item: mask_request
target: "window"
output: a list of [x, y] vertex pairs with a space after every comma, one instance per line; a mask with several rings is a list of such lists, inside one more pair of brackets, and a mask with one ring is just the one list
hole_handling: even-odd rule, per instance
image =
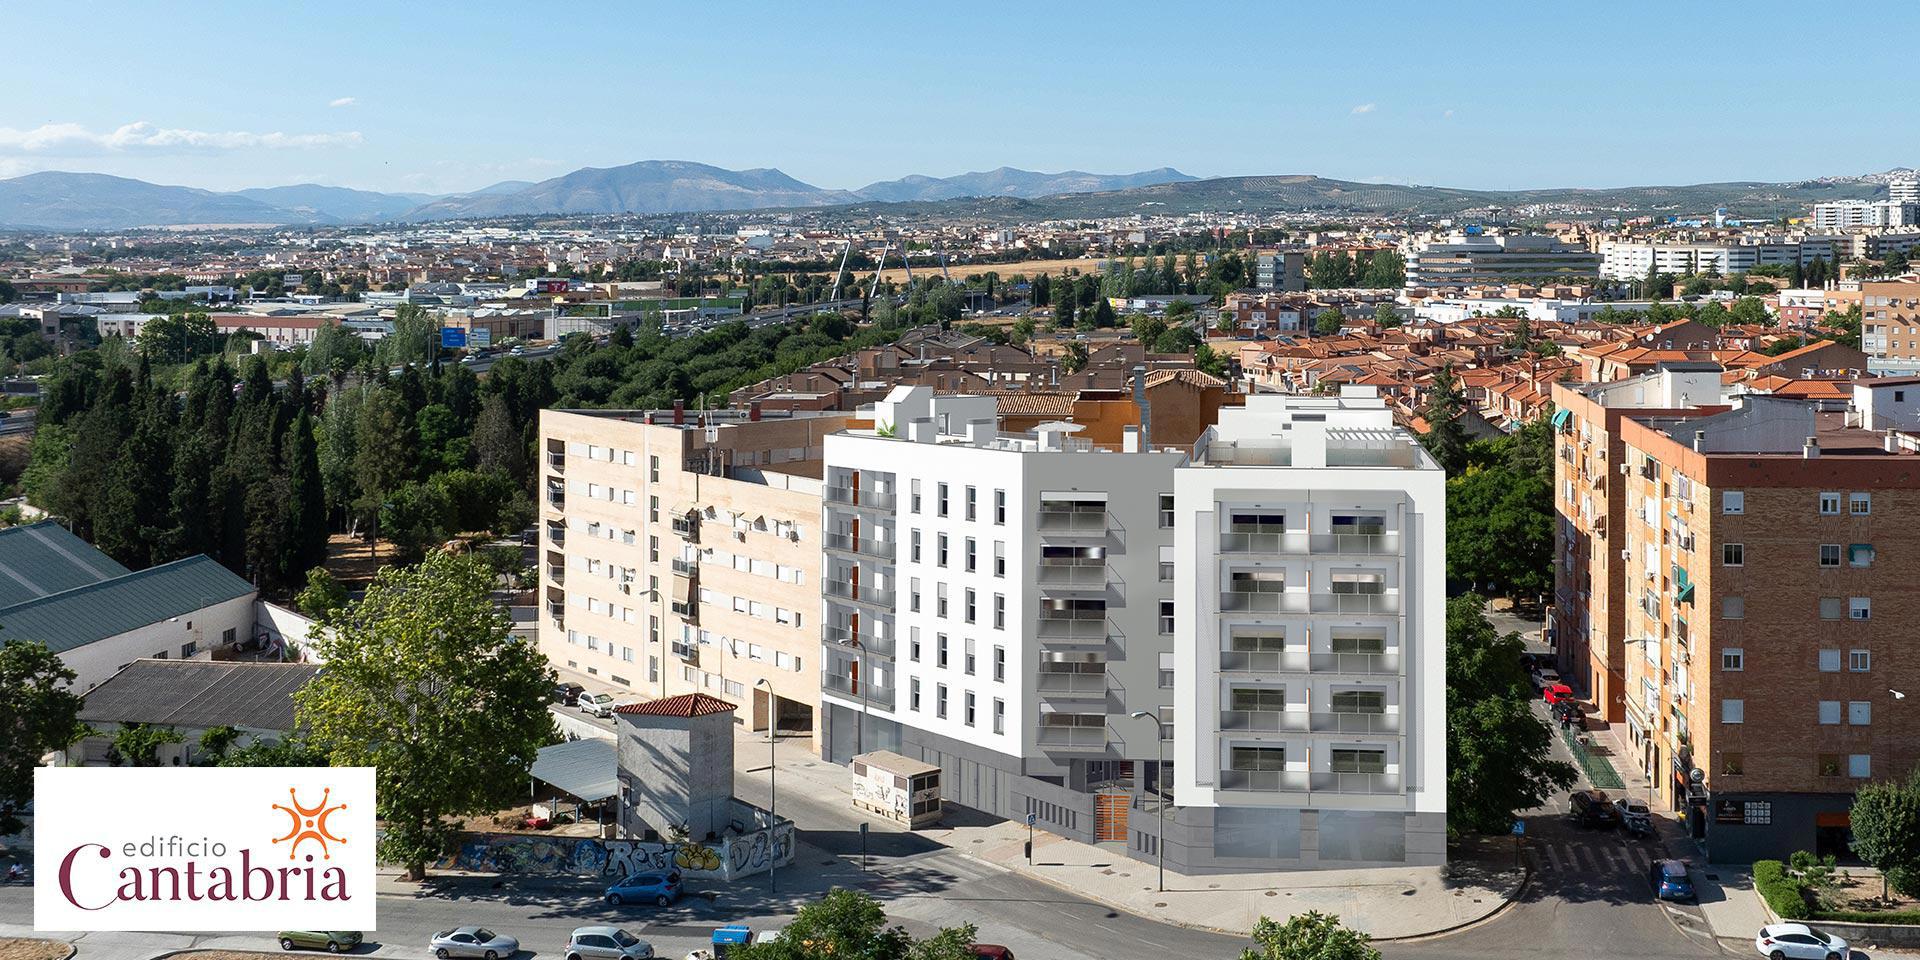
[[1740, 491], [1724, 491], [1722, 495], [1722, 513], [1729, 515], [1744, 515], [1744, 493]]
[[910, 628], [909, 651], [909, 658], [911, 662], [921, 662], [921, 635], [919, 626], [914, 626]]
[[1175, 569], [1173, 561], [1164, 559], [1158, 562], [1158, 578], [1160, 582], [1172, 582], [1175, 578]]
[[1848, 548], [1849, 562], [1852, 567], [1870, 567], [1874, 558], [1874, 551], [1871, 544], [1850, 544]]
[[1004, 683], [1006, 670], [1006, 654], [1004, 646], [996, 645], [993, 649], [993, 680]]
[[996, 697], [993, 701], [993, 734], [1005, 734], [1005, 701]]
[[1006, 522], [1007, 506], [1006, 490], [996, 489], [994, 493], [994, 524], [1003, 526]]
[[1732, 567], [1739, 567], [1744, 565], [1744, 545], [1740, 543], [1728, 543], [1723, 545], [1723, 566]]
[[973, 522], [976, 518], [976, 487], [969, 485], [964, 488], [964, 519]]
[[1723, 671], [1744, 671], [1744, 648], [1723, 648], [1721, 652], [1721, 667]]
[[1285, 748], [1280, 746], [1261, 747], [1243, 746], [1233, 746], [1230, 751], [1230, 769], [1245, 772], [1279, 772], [1285, 770]]
[[1871, 668], [1871, 651], [1863, 649], [1854, 649], [1849, 651], [1848, 662], [1848, 671], [1853, 672], [1869, 672]]
[[1230, 690], [1230, 710], [1241, 712], [1283, 712], [1286, 706], [1285, 689], [1275, 687], [1237, 687]]
[[965, 572], [974, 572], [976, 568], [977, 544], [975, 538], [969, 537], [964, 540], [964, 558], [963, 568]]
[[1332, 772], [1341, 773], [1361, 773], [1382, 774], [1386, 772], [1385, 752], [1380, 750], [1352, 749], [1344, 749], [1334, 748], [1329, 751], [1329, 766]]
[[1161, 689], [1172, 689], [1174, 685], [1175, 671], [1168, 667], [1163, 666], [1158, 671], [1158, 687]]
[[649, 496], [649, 522], [655, 523], [659, 523], [659, 509], [660, 499], [656, 496]]
[[1853, 754], [1848, 757], [1848, 777], [1865, 779], [1871, 776], [1871, 757], [1867, 754]]
[[975, 639], [967, 638], [964, 642], [964, 655], [963, 670], [965, 674], [971, 676], [975, 674], [977, 658], [975, 644]]
[[1871, 514], [1871, 494], [1862, 492], [1850, 493], [1849, 502], [1849, 513], [1854, 516], [1866, 516]]
[[948, 616], [948, 605], [947, 584], [939, 581], [936, 585], [936, 607], [935, 612], [936, 616], [943, 619]]
[[1818, 566], [1823, 568], [1832, 567], [1839, 567], [1841, 563], [1841, 546], [1837, 544], [1819, 544], [1818, 549]]
[[910, 512], [916, 514], [921, 513], [921, 497], [920, 480], [916, 478], [911, 480], [910, 485]]
[[1744, 718], [1744, 701], [1740, 699], [1722, 699], [1722, 723], [1731, 724], [1743, 723]]
[[1743, 619], [1745, 610], [1744, 597], [1734, 596], [1722, 597], [1722, 610], [1721, 614], [1723, 619], [1734, 620]]
[[909, 606], [910, 612], [921, 612], [921, 587], [919, 578], [915, 577], [909, 580]]
[[1005, 547], [1004, 541], [994, 541], [994, 555], [993, 576], [1004, 579], [1006, 572]]
[[1829, 754], [1822, 754], [1817, 757], [1816, 768], [1816, 775], [1823, 777], [1837, 777], [1841, 775], [1842, 759], [1839, 755]]
[[1871, 719], [1871, 703], [1867, 701], [1850, 701], [1848, 705], [1848, 725], [1863, 726], [1870, 725]]
[[1173, 494], [1161, 494], [1159, 498], [1159, 528], [1164, 529], [1172, 529], [1175, 524], [1175, 498]]
[[949, 485], [945, 483], [938, 483], [937, 487], [936, 504], [936, 514], [940, 517], [947, 517], [949, 513]]
[[1832, 516], [1839, 515], [1841, 511], [1841, 495], [1837, 492], [1821, 492], [1818, 496], [1818, 511], [1820, 515]]
[[995, 593], [993, 600], [993, 629], [1000, 630], [1005, 630], [1006, 612], [1005, 594]]
[[944, 684], [936, 684], [936, 701], [935, 708], [936, 716], [943, 719], [947, 717], [948, 687]]
[[1818, 654], [1818, 669], [1822, 672], [1837, 672], [1841, 669], [1840, 664], [1840, 649], [1819, 649]]
[[940, 532], [937, 536], [936, 556], [935, 565], [944, 569], [948, 564], [949, 542], [948, 535]]
[[1159, 634], [1164, 635], [1172, 635], [1174, 631], [1175, 608], [1172, 600], [1161, 600], [1159, 604]]
[[910, 543], [909, 556], [910, 563], [921, 563], [921, 531], [916, 528], [910, 531], [909, 545]]
[[198, 642], [190, 642], [180, 646], [179, 657], [183, 659], [187, 659], [191, 658], [197, 653], [198, 647]]
[[1721, 774], [1727, 776], [1740, 775], [1744, 773], [1744, 759], [1743, 754], [1722, 752], [1721, 757]]
[[657, 456], [649, 456], [649, 482], [658, 483], [660, 479], [660, 458]]
[[935, 665], [940, 668], [947, 668], [949, 661], [949, 655], [948, 636], [944, 633], [938, 633], [936, 637], [936, 658]]
[[1841, 598], [1833, 597], [1823, 597], [1818, 600], [1819, 618], [1825, 620], [1838, 620], [1843, 618], [1843, 607]]
[[1864, 597], [1849, 597], [1848, 612], [1849, 619], [1857, 621], [1869, 620], [1871, 616], [1871, 599]]
[[970, 727], [976, 724], [976, 696], [974, 692], [968, 691], [964, 695], [963, 723]]
[[976, 622], [976, 591], [972, 588], [966, 588], [965, 593], [964, 618], [965, 623], [971, 624]]
[[1818, 722], [1823, 725], [1838, 725], [1841, 721], [1841, 702], [1824, 700], [1818, 702]]

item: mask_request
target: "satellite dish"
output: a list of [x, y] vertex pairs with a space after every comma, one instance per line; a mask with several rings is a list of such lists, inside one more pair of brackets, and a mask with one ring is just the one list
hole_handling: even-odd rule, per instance
[[1697, 785], [1703, 783], [1705, 778], [1704, 772], [1701, 768], [1695, 767], [1690, 770], [1688, 776], [1691, 783]]

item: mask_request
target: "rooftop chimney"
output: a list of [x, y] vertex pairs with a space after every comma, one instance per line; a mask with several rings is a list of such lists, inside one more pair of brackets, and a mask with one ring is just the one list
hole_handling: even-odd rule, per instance
[[1897, 431], [1890, 427], [1886, 432], [1883, 442], [1883, 447], [1886, 452], [1893, 453], [1899, 452], [1900, 444]]
[[685, 421], [685, 404], [684, 400], [676, 399], [673, 405], [673, 424], [678, 425], [683, 425]]
[[1702, 430], [1695, 430], [1693, 436], [1692, 449], [1696, 452], [1706, 452], [1706, 432]]
[[748, 420], [752, 422], [760, 421], [762, 413], [761, 402], [757, 400], [749, 401], [748, 410]]
[[1149, 402], [1147, 398], [1145, 383], [1146, 367], [1142, 365], [1133, 367], [1133, 397], [1139, 413], [1139, 436], [1138, 441], [1140, 450], [1148, 452], [1152, 451], [1150, 429], [1151, 418]]
[[1803, 457], [1806, 459], [1814, 459], [1820, 457], [1820, 448], [1816, 437], [1810, 436], [1806, 438], [1803, 447]]

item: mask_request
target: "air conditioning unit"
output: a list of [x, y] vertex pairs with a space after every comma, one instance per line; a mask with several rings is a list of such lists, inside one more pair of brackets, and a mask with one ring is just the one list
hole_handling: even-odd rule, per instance
[[1626, 463], [1622, 463], [1619, 468], [1620, 475], [1630, 475], [1632, 471], [1631, 465]]
[[1623, 548], [1620, 552], [1620, 559], [1624, 561], [1631, 560], [1632, 552], [1630, 548]]

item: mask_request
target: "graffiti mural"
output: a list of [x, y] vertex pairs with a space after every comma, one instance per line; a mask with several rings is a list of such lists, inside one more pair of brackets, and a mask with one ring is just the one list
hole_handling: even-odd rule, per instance
[[784, 820], [772, 826], [726, 838], [718, 843], [611, 840], [488, 833], [463, 835], [456, 854], [436, 865], [442, 868], [514, 874], [569, 874], [618, 878], [637, 872], [674, 869], [689, 877], [727, 881], [762, 873], [773, 867], [788, 865], [794, 857], [794, 827]]

